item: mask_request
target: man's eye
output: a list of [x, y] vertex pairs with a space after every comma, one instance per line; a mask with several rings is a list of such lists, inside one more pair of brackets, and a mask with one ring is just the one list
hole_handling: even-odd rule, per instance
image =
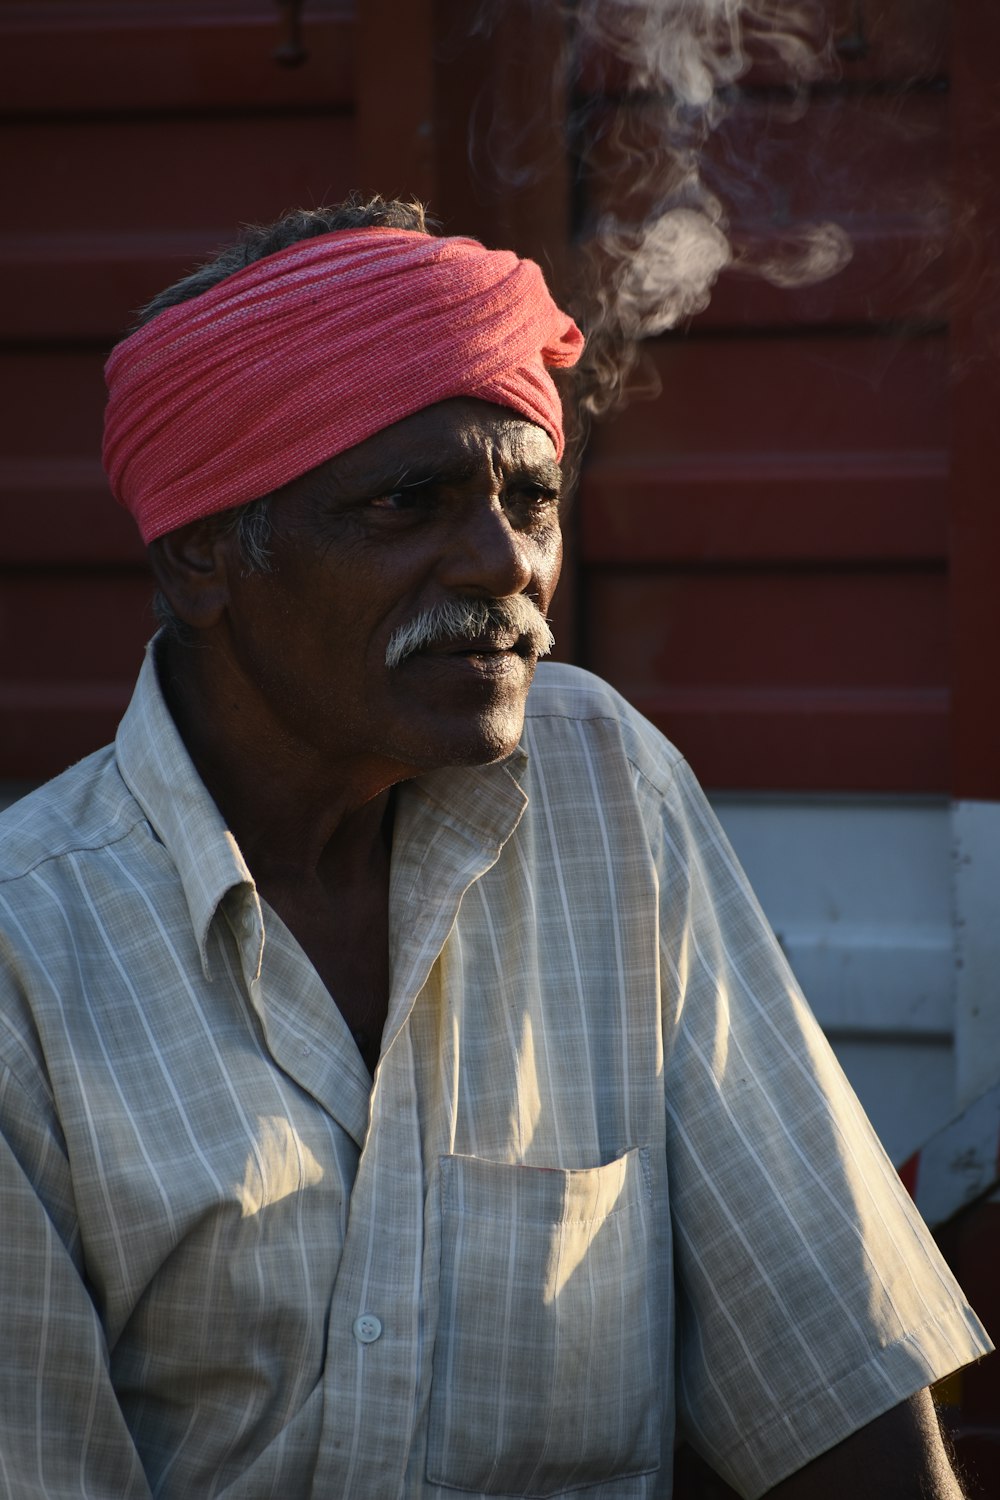
[[369, 507], [384, 511], [397, 511], [411, 508], [420, 503], [419, 494], [413, 490], [399, 489], [378, 496], [372, 497], [366, 502]]
[[559, 495], [557, 491], [549, 487], [540, 485], [526, 485], [519, 488], [510, 498], [510, 506], [529, 518], [537, 520], [549, 517], [558, 507]]
[[370, 498], [366, 503], [369, 507], [382, 511], [392, 512], [407, 511], [425, 507], [433, 501], [435, 487], [426, 481], [402, 485], [395, 489]]

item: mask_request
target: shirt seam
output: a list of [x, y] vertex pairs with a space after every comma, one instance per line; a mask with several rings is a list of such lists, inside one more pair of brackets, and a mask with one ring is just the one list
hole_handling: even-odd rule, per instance
[[[528, 709], [525, 717], [532, 720], [553, 719], [575, 724], [609, 723], [621, 730], [628, 721], [624, 716], [605, 712], [589, 714], [573, 714], [555, 710], [543, 709], [532, 711]], [[665, 796], [668, 790], [676, 786], [678, 768], [683, 767], [689, 769], [685, 757], [674, 747], [677, 759], [668, 764], [669, 780], [664, 786], [658, 786], [636, 762], [626, 746], [622, 746], [625, 759], [634, 772], [653, 793], [659, 796]]]
[[[55, 1097], [50, 1090], [40, 1085], [29, 1085], [8, 1059], [0, 1056], [0, 1070], [24, 1097], [25, 1101], [31, 1101], [37, 1106], [42, 1106], [52, 1114], [57, 1124], [59, 1123], [56, 1112]], [[60, 1147], [63, 1157], [68, 1161], [67, 1148], [64, 1140]]]
[[134, 820], [119, 834], [113, 837], [109, 837], [100, 842], [72, 844], [41, 856], [32, 863], [14, 873], [4, 875], [0, 873], [0, 885], [11, 885], [27, 878], [45, 865], [65, 859], [75, 855], [100, 853], [126, 840], [142, 825], [149, 827], [149, 820], [140, 809]]

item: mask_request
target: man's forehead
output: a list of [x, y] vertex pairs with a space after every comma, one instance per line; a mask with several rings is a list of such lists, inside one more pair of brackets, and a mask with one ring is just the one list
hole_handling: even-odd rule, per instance
[[468, 468], [470, 473], [485, 463], [536, 472], [549, 483], [557, 483], [561, 473], [552, 439], [546, 431], [513, 410], [477, 400], [458, 397], [435, 404], [385, 428], [318, 467], [333, 482], [351, 483], [377, 474], [400, 481], [410, 472], [427, 478], [434, 471]]

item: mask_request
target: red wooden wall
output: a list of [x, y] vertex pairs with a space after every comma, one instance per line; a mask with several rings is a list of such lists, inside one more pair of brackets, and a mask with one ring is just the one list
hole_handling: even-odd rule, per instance
[[[638, 402], [595, 436], [581, 494], [581, 591], [586, 660], [615, 682], [679, 743], [710, 786], [910, 792], [946, 791], [950, 786], [948, 519], [950, 447], [948, 374], [949, 70], [946, 0], [892, 4], [832, 7], [838, 67], [801, 110], [772, 67], [757, 66], [709, 144], [705, 177], [726, 205], [736, 246], [780, 245], [799, 223], [834, 222], [851, 237], [853, 260], [841, 275], [808, 287], [779, 289], [747, 274], [723, 272], [709, 308], [685, 330], [653, 340], [647, 350], [663, 390], [654, 402]], [[617, 117], [609, 161], [595, 166], [597, 208], [633, 219], [649, 198], [648, 159], [664, 107], [660, 97], [628, 93], [627, 82], [605, 105]]]
[[[710, 143], [703, 170], [726, 204], [737, 244], [766, 248], [803, 220], [834, 220], [850, 234], [854, 259], [840, 276], [810, 288], [777, 289], [759, 278], [724, 272], [706, 313], [646, 345], [663, 392], [595, 431], [576, 509], [559, 622], [564, 651], [609, 677], [668, 730], [710, 786], [999, 794], [1000, 675], [992, 668], [1000, 605], [992, 580], [1000, 526], [992, 496], [996, 369], [999, 125], [990, 103], [998, 19], [988, 0], [828, 0], [839, 69], [796, 108], [776, 69], [759, 61]], [[427, 195], [447, 227], [541, 257], [558, 289], [570, 290], [576, 257], [602, 211], [638, 218], [649, 206], [651, 152], [665, 104], [606, 56], [574, 54], [566, 24], [549, 0], [517, 0], [480, 11], [461, 0], [306, 0], [300, 8], [307, 60], [293, 68], [274, 59], [291, 6], [249, 0], [0, 0], [0, 187], [6, 211], [0, 236], [0, 777], [41, 777], [109, 737], [150, 629], [147, 580], [130, 522], [108, 500], [98, 462], [103, 356], [138, 304], [249, 220], [340, 196], [352, 185]], [[580, 153], [575, 126], [602, 123], [604, 142]]]
[[229, 0], [107, 0], [103, 3], [0, 3], [0, 199], [6, 207], [0, 237], [0, 608], [0, 777], [43, 777], [108, 740], [128, 698], [145, 639], [153, 632], [145, 558], [130, 520], [109, 498], [99, 461], [103, 397], [103, 360], [138, 305], [226, 240], [241, 222], [272, 219], [289, 207], [340, 198], [358, 182], [359, 169], [353, 5], [311, 0], [306, 33], [309, 57], [299, 68], [283, 67], [273, 55], [282, 41], [278, 6]]

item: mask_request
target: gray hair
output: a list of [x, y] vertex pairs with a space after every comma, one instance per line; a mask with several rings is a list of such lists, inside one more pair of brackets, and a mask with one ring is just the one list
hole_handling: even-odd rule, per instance
[[[235, 536], [244, 576], [271, 572], [272, 565], [273, 520], [270, 507], [271, 496], [267, 495], [219, 514], [216, 520], [219, 534]], [[190, 646], [197, 643], [197, 632], [180, 619], [162, 590], [157, 590], [153, 597], [152, 608], [157, 624], [162, 631], [177, 643]], [[150, 548], [158, 546], [155, 540]]]
[[158, 294], [137, 311], [137, 327], [145, 324], [164, 310], [204, 293], [231, 275], [258, 260], [305, 240], [338, 230], [366, 228], [393, 228], [435, 234], [439, 226], [427, 213], [424, 205], [416, 200], [385, 199], [377, 194], [368, 197], [353, 191], [342, 203], [310, 210], [302, 209], [290, 212], [270, 225], [246, 225], [235, 242], [222, 248], [211, 258]]

